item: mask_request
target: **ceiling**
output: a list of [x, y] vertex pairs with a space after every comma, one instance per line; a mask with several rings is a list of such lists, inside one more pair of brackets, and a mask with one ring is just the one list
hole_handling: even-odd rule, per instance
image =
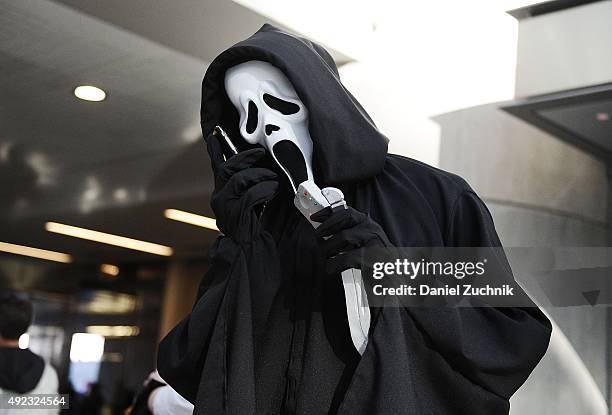
[[[164, 219], [162, 212], [167, 208], [176, 208], [211, 216], [209, 197], [212, 188], [209, 163], [199, 129], [200, 84], [208, 62], [220, 51], [257, 30], [267, 18], [227, 0], [195, 1], [111, 0], [101, 1], [0, 0], [0, 175], [0, 241], [72, 253], [77, 261], [88, 262], [153, 259], [150, 255], [44, 232], [44, 222], [51, 220], [172, 246], [178, 256], [203, 256], [217, 233]], [[80, 101], [71, 92], [79, 84], [92, 84], [103, 88], [108, 94], [106, 101], [96, 103]], [[347, 57], [334, 51], [334, 55], [341, 64]]]
[[519, 20], [542, 15], [578, 6], [602, 0], [545, 0], [543, 1], [538, 1], [530, 2], [526, 5], [515, 9], [509, 10], [508, 13]]
[[[291, 28], [230, 0], [104, 0], [54, 0], [94, 17], [175, 50], [208, 62], [229, 46], [251, 35], [265, 23], [271, 23], [285, 30], [299, 34]], [[338, 65], [342, 65], [352, 60], [347, 54], [326, 46]]]
[[506, 111], [570, 143], [609, 163], [612, 163], [612, 84], [606, 84], [524, 99], [516, 101], [502, 108]]

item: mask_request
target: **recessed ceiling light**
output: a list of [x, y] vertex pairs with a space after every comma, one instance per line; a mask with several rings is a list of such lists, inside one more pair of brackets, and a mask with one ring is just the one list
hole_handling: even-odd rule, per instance
[[219, 230], [216, 224], [216, 219], [184, 211], [175, 209], [166, 209], [164, 212], [164, 216], [169, 219], [178, 221], [205, 228], [216, 231], [220, 231]]
[[47, 222], [45, 227], [47, 231], [74, 237], [121, 247], [164, 256], [171, 256], [173, 252], [172, 248], [162, 245], [135, 239], [73, 226], [54, 222]]
[[74, 90], [74, 95], [78, 98], [83, 100], [96, 102], [103, 101], [106, 97], [105, 91], [97, 87], [89, 85], [83, 85], [77, 86]]
[[100, 270], [102, 273], [111, 277], [115, 277], [118, 276], [120, 271], [118, 266], [110, 264], [103, 264], [100, 266]]
[[86, 330], [88, 334], [89, 333], [98, 334], [104, 337], [125, 337], [138, 336], [140, 330], [138, 326], [119, 325], [115, 326], [93, 325], [91, 326], [87, 326]]
[[52, 251], [31, 247], [25, 246], [9, 243], [4, 242], [0, 242], [0, 251], [9, 253], [37, 258], [42, 259], [65, 263], [69, 263], [72, 261], [72, 257], [69, 255], [64, 253]]

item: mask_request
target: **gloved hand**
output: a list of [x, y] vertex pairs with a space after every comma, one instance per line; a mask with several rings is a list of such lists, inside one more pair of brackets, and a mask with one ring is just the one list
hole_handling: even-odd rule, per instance
[[274, 197], [278, 191], [279, 185], [277, 174], [270, 169], [254, 166], [265, 156], [265, 148], [259, 148], [251, 149], [240, 153], [224, 161], [222, 146], [215, 137], [209, 136], [207, 140], [208, 151], [211, 158], [215, 181], [215, 188], [212, 194], [211, 205], [216, 217], [218, 228], [226, 235], [238, 242], [248, 242], [260, 232], [257, 208]]
[[321, 240], [321, 247], [327, 259], [326, 270], [327, 274], [336, 274], [351, 268], [360, 269], [362, 260], [361, 249], [373, 247], [390, 247], [391, 243], [380, 225], [373, 220], [367, 215], [349, 207], [330, 214], [328, 210], [323, 210], [312, 215], [311, 219], [322, 224], [314, 231]]

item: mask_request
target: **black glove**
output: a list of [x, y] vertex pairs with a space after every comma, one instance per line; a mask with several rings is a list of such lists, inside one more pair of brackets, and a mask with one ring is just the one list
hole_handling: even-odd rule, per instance
[[215, 188], [212, 194], [211, 205], [216, 217], [218, 227], [226, 235], [238, 242], [248, 242], [260, 232], [257, 208], [273, 198], [277, 193], [279, 186], [277, 174], [271, 170], [261, 167], [255, 167], [255, 164], [265, 156], [265, 148], [251, 149], [240, 153], [224, 161], [222, 146], [212, 134], [207, 140], [208, 150], [211, 158], [215, 181]]
[[326, 270], [327, 274], [336, 274], [351, 268], [361, 269], [362, 260], [361, 249], [373, 247], [389, 247], [391, 244], [383, 229], [367, 215], [349, 207], [330, 214], [328, 209], [323, 210], [312, 215], [311, 219], [322, 224], [315, 231], [316, 235], [321, 238], [321, 247], [327, 259]]

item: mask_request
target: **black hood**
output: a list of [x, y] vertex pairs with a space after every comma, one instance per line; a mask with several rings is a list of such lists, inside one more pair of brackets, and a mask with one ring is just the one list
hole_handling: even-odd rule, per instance
[[221, 124], [234, 141], [246, 144], [238, 132], [239, 115], [227, 96], [224, 86], [225, 72], [231, 67], [247, 61], [258, 60], [269, 62], [281, 70], [291, 81], [300, 98], [309, 111], [309, 129], [314, 146], [313, 153], [313, 166], [315, 179], [320, 186], [334, 185], [362, 180], [381, 172], [386, 159], [388, 140], [377, 128], [368, 114], [341, 82], [337, 68], [330, 54], [321, 46], [309, 40], [289, 34], [269, 24], [265, 24], [251, 37], [234, 45], [217, 56], [210, 65], [203, 79], [201, 121], [204, 138], [210, 134], [215, 125]]
[[18, 348], [12, 348], [0, 347], [0, 389], [16, 392], [20, 394], [26, 393], [32, 391], [38, 384], [42, 376], [45, 366], [44, 360], [40, 357], [29, 350], [22, 350]]

